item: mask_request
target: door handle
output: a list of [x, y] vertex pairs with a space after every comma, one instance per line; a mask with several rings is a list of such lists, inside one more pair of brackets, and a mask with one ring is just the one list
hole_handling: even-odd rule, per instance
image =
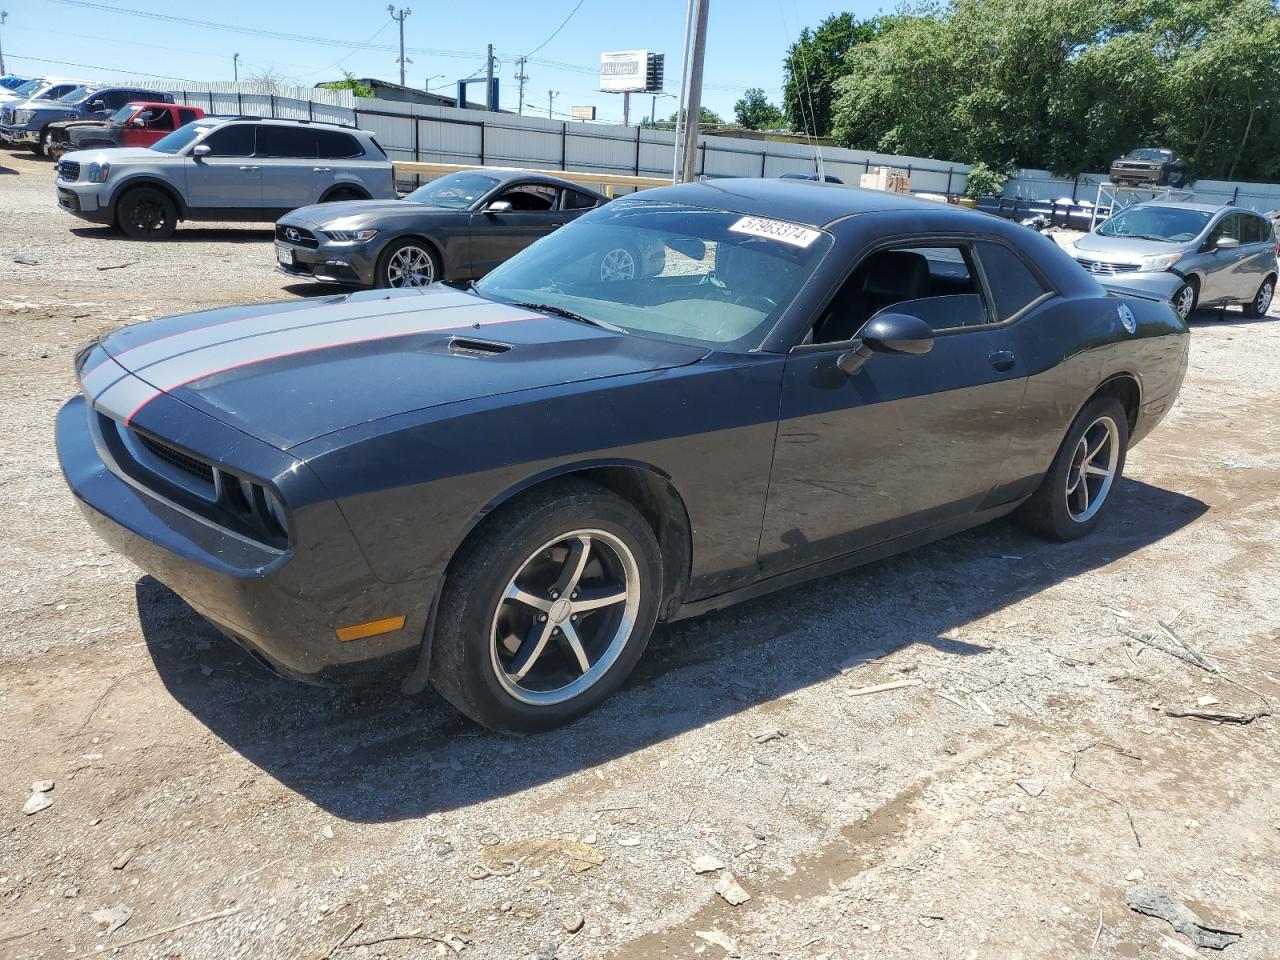
[[242, 171], [250, 172], [259, 170], [261, 167], [254, 165], [241, 165], [239, 169]]
[[565, 224], [561, 222], [551, 223], [551, 230], [557, 229]]
[[332, 172], [332, 167], [318, 167], [313, 167], [313, 172], [319, 173], [323, 173]]
[[1005, 372], [1013, 368], [1016, 362], [1015, 354], [1009, 350], [998, 350], [989, 354], [988, 358], [994, 368], [1000, 372]]

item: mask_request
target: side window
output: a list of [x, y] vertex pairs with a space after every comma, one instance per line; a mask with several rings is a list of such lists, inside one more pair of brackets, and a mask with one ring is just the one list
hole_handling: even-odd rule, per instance
[[556, 188], [540, 184], [521, 184], [504, 191], [496, 200], [511, 202], [513, 211], [530, 212], [542, 212], [554, 209], [558, 192]]
[[235, 124], [221, 127], [211, 132], [202, 142], [210, 147], [210, 155], [221, 157], [250, 157], [254, 155], [255, 141], [255, 128], [249, 124]]
[[170, 110], [159, 108], [154, 108], [143, 112], [139, 117], [144, 120], [145, 127], [150, 130], [163, 131], [170, 131], [174, 129], [173, 114]]
[[1231, 238], [1243, 242], [1241, 235], [1243, 224], [1243, 215], [1235, 213], [1226, 215], [1213, 229], [1209, 235], [1208, 242], [1210, 247], [1216, 245], [1219, 240], [1225, 238]]
[[58, 99], [64, 96], [75, 88], [76, 84], [60, 84], [53, 87], [45, 93], [42, 99]]
[[184, 125], [193, 122], [197, 119], [196, 111], [189, 109], [184, 109], [180, 108], [178, 111], [180, 125]]
[[363, 155], [363, 151], [358, 141], [352, 135], [330, 130], [317, 129], [313, 131], [318, 143], [318, 157], [328, 159], [343, 159], [358, 158]]
[[315, 129], [273, 125], [268, 124], [259, 127], [256, 156], [266, 158], [316, 159], [319, 155]]
[[852, 339], [875, 314], [891, 309], [917, 316], [937, 331], [981, 325], [990, 321], [991, 316], [976, 280], [968, 245], [949, 245], [904, 247], [877, 251], [867, 256], [853, 271], [825, 309], [814, 329], [814, 342], [825, 343]]
[[562, 203], [562, 209], [569, 210], [575, 210], [588, 209], [594, 207], [597, 202], [596, 198], [590, 195], [574, 190], [569, 189], [564, 191]]
[[1002, 321], [1007, 320], [1050, 291], [1042, 283], [1017, 254], [1005, 247], [992, 242], [982, 241], [976, 244], [978, 255], [982, 263], [994, 303], [997, 320]]
[[1242, 229], [1241, 244], [1252, 244], [1260, 242], [1264, 239], [1264, 222], [1258, 217], [1250, 215], [1243, 215], [1244, 222]]

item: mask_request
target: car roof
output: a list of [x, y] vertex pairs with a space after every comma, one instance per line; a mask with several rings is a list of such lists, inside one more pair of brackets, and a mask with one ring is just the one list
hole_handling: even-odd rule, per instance
[[1198, 202], [1150, 200], [1136, 205], [1165, 207], [1193, 211], [1216, 213], [1221, 211], [1244, 212], [1260, 215], [1255, 211], [1242, 207], [1230, 204], [1219, 204]]
[[[200, 122], [212, 125], [233, 122], [249, 122], [272, 125], [312, 127], [337, 130], [349, 133], [363, 133], [370, 136], [369, 131], [361, 130], [355, 127], [329, 122], [282, 118], [276, 118], [248, 115], [206, 115]], [[186, 104], [176, 104], [180, 106], [189, 106]]]
[[906, 195], [813, 181], [777, 178], [726, 178], [644, 190], [639, 196], [646, 200], [662, 200], [784, 220], [816, 227], [824, 227], [840, 219], [859, 214], [899, 210], [924, 211], [950, 214], [962, 220], [980, 220], [984, 225], [988, 223], [988, 216], [958, 206], [917, 199]]
[[561, 188], [571, 188], [581, 192], [598, 196], [604, 196], [599, 191], [576, 182], [548, 173], [512, 168], [481, 166], [455, 171], [457, 173], [478, 173], [492, 178], [503, 184], [519, 181], [529, 183], [540, 183]]

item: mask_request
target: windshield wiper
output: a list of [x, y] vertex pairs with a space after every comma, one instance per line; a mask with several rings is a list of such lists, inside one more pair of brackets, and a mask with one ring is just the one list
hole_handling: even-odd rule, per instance
[[576, 321], [614, 332], [624, 334], [628, 332], [623, 328], [607, 322], [593, 319], [558, 306], [540, 303], [531, 302], [511, 301], [509, 305], [525, 308]]

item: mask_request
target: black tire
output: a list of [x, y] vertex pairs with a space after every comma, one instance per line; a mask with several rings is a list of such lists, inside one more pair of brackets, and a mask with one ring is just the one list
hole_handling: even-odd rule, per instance
[[[634, 506], [594, 483], [573, 478], [536, 490], [494, 512], [465, 544], [449, 571], [437, 615], [431, 662], [431, 683], [443, 697], [476, 722], [498, 731], [528, 733], [559, 726], [591, 710], [612, 693], [632, 671], [648, 643], [658, 613], [662, 579], [661, 553], [652, 529]], [[561, 557], [557, 540], [580, 531], [594, 531], [583, 581], [610, 576], [600, 552], [609, 553], [620, 543], [634, 561], [636, 599], [567, 618], [565, 611], [552, 608], [546, 628], [537, 626], [549, 617], [504, 596], [510, 584], [544, 558], [552, 577], [569, 567], [572, 554]], [[555, 623], [571, 626], [581, 649], [589, 651], [590, 669], [583, 674], [569, 651], [567, 639], [558, 634], [548, 640], [533, 669], [511, 689], [514, 667], [524, 646], [516, 636], [525, 628], [514, 628], [506, 641], [498, 640], [506, 616], [527, 616], [530, 631], [559, 630]], [[530, 693], [519, 684], [533, 686], [539, 669], [553, 678], [547, 690]], [[547, 702], [526, 702], [525, 695], [544, 698]], [[571, 689], [579, 682], [586, 684], [579, 692]], [[557, 687], [559, 675], [568, 679]]]
[[29, 145], [31, 152], [38, 157], [50, 157], [48, 147], [50, 143], [49, 138], [50, 134], [47, 128], [39, 132], [37, 141]]
[[[375, 288], [399, 288], [424, 286], [430, 283], [444, 280], [443, 269], [439, 256], [431, 244], [413, 237], [406, 237], [392, 242], [387, 246], [379, 257], [375, 273]], [[405, 273], [396, 266], [405, 260], [414, 263], [423, 263], [419, 254], [424, 255], [430, 267], [430, 280], [416, 282], [397, 281], [397, 276], [404, 277]], [[420, 275], [420, 281], [425, 274], [424, 269]]]
[[1175, 310], [1184, 321], [1188, 320], [1198, 305], [1198, 285], [1193, 279], [1182, 284], [1175, 292], [1170, 301]]
[[1266, 277], [1251, 301], [1242, 305], [1244, 316], [1251, 318], [1258, 318], [1266, 316], [1274, 297], [1276, 282], [1275, 274]]
[[[1127, 412], [1119, 400], [1110, 395], [1100, 395], [1089, 401], [1073, 421], [1049, 469], [1038, 488], [1019, 510], [1020, 519], [1033, 531], [1048, 539], [1066, 542], [1086, 535], [1097, 526], [1114, 496], [1116, 487], [1123, 475], [1129, 437]], [[1091, 480], [1078, 476], [1082, 442], [1088, 433], [1092, 443], [1101, 436], [1094, 430], [1108, 420], [1112, 433], [1108, 441], [1114, 445], [1114, 462], [1111, 466], [1111, 476], [1104, 488], [1100, 481], [1090, 489]], [[1085, 483], [1084, 510], [1079, 497], [1072, 495], [1078, 481]], [[1087, 508], [1095, 503], [1096, 507], [1090, 513]], [[1099, 462], [1095, 456], [1090, 462]]]
[[138, 187], [128, 191], [118, 200], [116, 217], [117, 224], [126, 235], [134, 239], [153, 240], [164, 240], [172, 236], [176, 228], [178, 212], [175, 202], [163, 191], [149, 187]]

